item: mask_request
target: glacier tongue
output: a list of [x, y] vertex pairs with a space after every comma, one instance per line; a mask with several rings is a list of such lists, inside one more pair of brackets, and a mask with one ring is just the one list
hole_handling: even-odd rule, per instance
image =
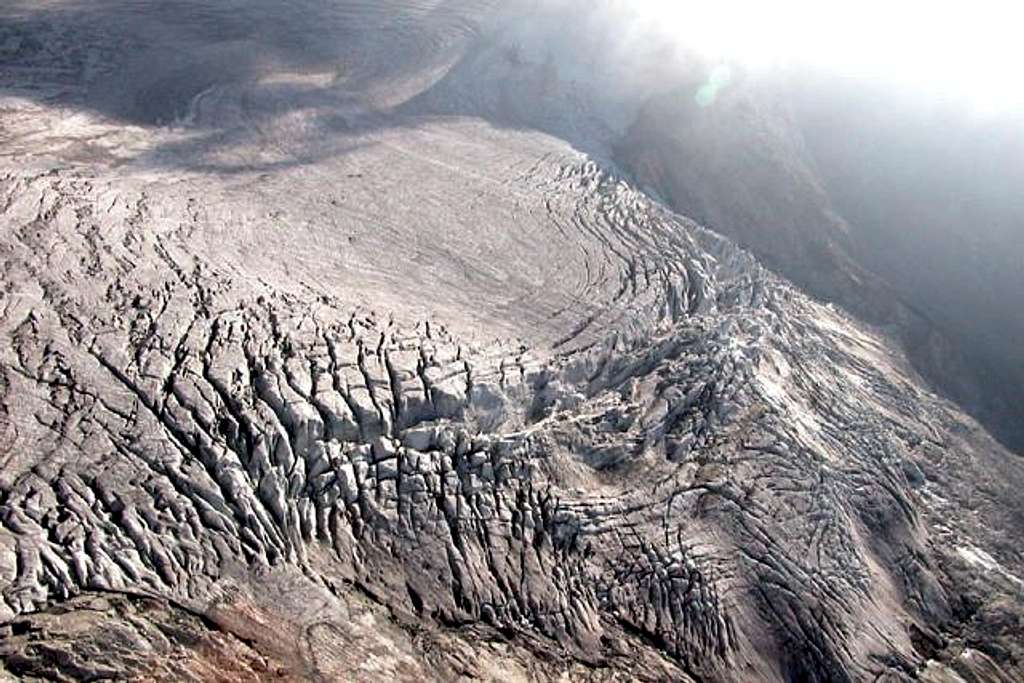
[[1019, 676], [1020, 583], [1024, 562], [1011, 533], [1021, 525], [1024, 466], [952, 405], [928, 392], [887, 336], [797, 291], [731, 242], [666, 209], [601, 160], [599, 124], [568, 145], [555, 118], [535, 131], [495, 120], [483, 106], [502, 97], [479, 76], [514, 68], [540, 94], [562, 82], [546, 65], [488, 48], [492, 6], [469, 2], [174, 2], [17, 3], [0, 11], [2, 115], [0, 361], [0, 648], [7, 673], [32, 679], [241, 680], [905, 680]]

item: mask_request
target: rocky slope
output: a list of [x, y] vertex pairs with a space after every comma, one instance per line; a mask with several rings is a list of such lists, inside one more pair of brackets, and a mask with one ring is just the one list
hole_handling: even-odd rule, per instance
[[[634, 100], [597, 101], [586, 81], [567, 91], [557, 69], [523, 39], [515, 11], [473, 2], [109, 2], [12, 3], [0, 11], [2, 115], [0, 375], [0, 645], [5, 675], [16, 680], [618, 680], [1011, 681], [1024, 674], [1021, 530], [1024, 465], [954, 405], [929, 392], [889, 336], [809, 298], [741, 249], [643, 194], [609, 164], [611, 141]], [[565, 115], [556, 92], [571, 92], [582, 116]]]

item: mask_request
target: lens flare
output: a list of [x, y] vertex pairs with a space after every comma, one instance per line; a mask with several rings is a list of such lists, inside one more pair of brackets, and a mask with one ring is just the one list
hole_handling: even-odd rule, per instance
[[732, 77], [731, 70], [728, 65], [720, 64], [712, 69], [707, 81], [698, 89], [695, 98], [697, 103], [702, 107], [710, 106], [717, 99], [719, 92], [727, 86], [731, 81]]

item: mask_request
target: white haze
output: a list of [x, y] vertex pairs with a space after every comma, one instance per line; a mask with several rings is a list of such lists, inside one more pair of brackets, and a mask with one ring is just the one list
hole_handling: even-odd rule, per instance
[[1024, 18], [1024, 3], [1014, 0], [866, 0], [837, 2], [830, 0], [719, 0], [715, 2], [681, 2], [677, 0], [611, 0], [611, 7], [709, 58], [734, 61], [751, 68], [778, 66], [808, 66], [850, 77], [880, 79], [929, 91], [936, 95], [964, 100], [979, 112], [1003, 112], [1024, 106], [1024, 81], [1019, 73], [1024, 62], [1024, 40], [1020, 39]]

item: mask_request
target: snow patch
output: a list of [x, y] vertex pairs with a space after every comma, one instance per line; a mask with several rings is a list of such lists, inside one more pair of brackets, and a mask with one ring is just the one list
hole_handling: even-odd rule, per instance
[[957, 551], [961, 558], [970, 564], [981, 568], [988, 572], [994, 572], [999, 574], [1005, 578], [1018, 585], [1024, 587], [1024, 582], [1020, 578], [1006, 570], [995, 558], [985, 551], [976, 547], [967, 545], [958, 547]]

